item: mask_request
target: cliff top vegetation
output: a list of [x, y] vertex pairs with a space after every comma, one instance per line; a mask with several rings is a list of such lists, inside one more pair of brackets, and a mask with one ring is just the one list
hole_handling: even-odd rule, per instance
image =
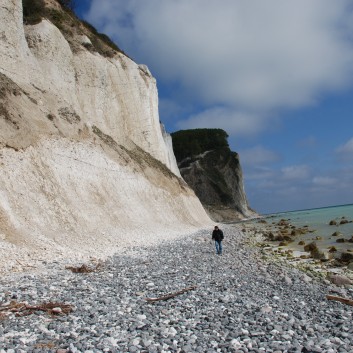
[[97, 52], [106, 57], [113, 57], [117, 51], [126, 55], [107, 35], [98, 32], [95, 27], [85, 21], [79, 19], [74, 12], [75, 0], [52, 0], [55, 5], [55, 1], [59, 6], [53, 6], [46, 4], [44, 0], [22, 0], [23, 12], [23, 22], [28, 25], [34, 25], [40, 23], [44, 17], [52, 22], [62, 33], [71, 45], [73, 44], [73, 40], [74, 34], [83, 34], [88, 36], [92, 44], [87, 49]]
[[178, 162], [188, 157], [192, 157], [200, 154], [206, 151], [218, 149], [226, 147], [229, 148], [228, 141], [227, 142], [228, 134], [224, 130], [220, 129], [208, 129], [198, 129], [182, 130], [175, 132], [171, 134], [173, 143], [173, 147], [174, 153]]

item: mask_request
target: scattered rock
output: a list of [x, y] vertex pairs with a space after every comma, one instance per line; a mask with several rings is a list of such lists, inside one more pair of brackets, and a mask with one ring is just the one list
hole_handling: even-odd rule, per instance
[[333, 258], [333, 254], [328, 251], [324, 251], [314, 250], [311, 252], [311, 256], [315, 259], [317, 259], [323, 261], [327, 261], [332, 259]]
[[284, 282], [288, 285], [292, 285], [293, 283], [292, 279], [288, 276], [285, 276], [284, 278]]
[[329, 225], [337, 225], [337, 221], [335, 220], [331, 220], [329, 223]]
[[60, 307], [56, 307], [52, 309], [51, 310], [53, 314], [61, 314], [62, 312], [62, 308]]
[[344, 238], [340, 238], [335, 241], [338, 243], [344, 243], [346, 240]]
[[305, 274], [303, 274], [302, 279], [305, 283], [311, 283], [312, 282], [312, 278]]
[[348, 262], [353, 261], [353, 253], [346, 252], [342, 252], [340, 259], [340, 260], [344, 262]]
[[266, 305], [262, 307], [260, 311], [263, 313], [270, 313], [272, 311], [272, 307], [268, 304], [266, 304]]
[[316, 243], [314, 242], [312, 242], [304, 246], [304, 251], [311, 252], [315, 251], [319, 251]]
[[329, 275], [328, 277], [330, 281], [334, 284], [338, 286], [349, 285], [353, 284], [353, 281], [348, 278], [348, 277], [341, 275]]
[[[134, 248], [134, 256], [116, 255], [104, 264], [101, 271], [83, 275], [74, 274], [58, 265], [58, 271], [51, 269], [44, 273], [4, 279], [0, 277], [0, 303], [7, 303], [15, 294], [22, 303], [30, 299], [40, 302], [54, 297], [63, 302], [70, 301], [76, 310], [63, 318], [60, 314], [49, 321], [46, 313], [34, 313], [38, 317], [8, 317], [4, 326], [0, 320], [0, 346], [11, 352], [55, 351], [60, 347], [67, 352], [148, 352], [152, 353], [163, 352], [299, 352], [304, 341], [313, 353], [315, 347], [324, 347], [321, 352], [329, 352], [323, 344], [327, 337], [340, 337], [339, 350], [348, 353], [353, 345], [353, 326], [346, 323], [351, 316], [351, 308], [324, 299], [328, 292], [327, 286], [318, 281], [317, 276], [310, 277], [297, 269], [282, 263], [263, 261], [261, 255], [263, 250], [246, 244], [250, 237], [238, 231], [231, 232], [232, 226], [223, 230], [227, 236], [224, 246], [225, 253], [222, 257], [216, 256], [212, 247], [194, 240], [201, 237], [209, 240], [209, 232], [203, 231], [176, 241], [167, 242], [151, 248]], [[184, 293], [167, 301], [147, 303], [145, 297], [156, 297], [188, 287], [194, 285], [198, 286], [195, 291]], [[313, 315], [324, 302], [323, 315]], [[335, 290], [346, 288], [330, 285]], [[50, 342], [56, 343], [49, 347]]]

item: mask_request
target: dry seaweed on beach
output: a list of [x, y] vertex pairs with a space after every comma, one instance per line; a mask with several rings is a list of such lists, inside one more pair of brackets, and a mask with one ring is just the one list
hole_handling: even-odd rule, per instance
[[1, 318], [5, 318], [7, 314], [13, 313], [17, 316], [25, 316], [30, 315], [37, 311], [42, 311], [46, 312], [50, 315], [54, 316], [59, 315], [68, 314], [73, 311], [73, 306], [69, 304], [54, 302], [43, 303], [38, 305], [30, 305], [26, 303], [16, 302], [17, 301], [12, 301], [8, 304], [0, 306], [0, 312]]
[[190, 286], [192, 287], [185, 288], [179, 291], [171, 293], [155, 298], [145, 298], [146, 301], [151, 302], [162, 301], [167, 300], [182, 294], [189, 291], [193, 290], [197, 288], [196, 286]]
[[94, 266], [90, 266], [85, 264], [83, 264], [80, 266], [66, 266], [65, 268], [72, 271], [74, 273], [88, 273], [95, 272], [102, 268], [103, 266], [103, 265], [100, 261], [98, 264]]
[[50, 349], [54, 349], [56, 346], [54, 342], [40, 342], [35, 344], [35, 348], [45, 350]]

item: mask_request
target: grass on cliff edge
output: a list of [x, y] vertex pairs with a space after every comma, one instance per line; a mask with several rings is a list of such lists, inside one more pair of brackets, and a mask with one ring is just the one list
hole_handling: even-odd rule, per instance
[[[73, 35], [73, 28], [80, 29], [81, 25], [86, 29], [88, 33], [81, 33], [88, 35], [92, 43], [93, 49], [97, 52], [106, 57], [110, 57], [114, 56], [115, 52], [119, 52], [125, 54], [107, 35], [98, 32], [92, 25], [85, 21], [79, 20], [73, 11], [74, 5], [74, 0], [56, 0], [61, 6], [62, 10], [60, 11], [46, 6], [44, 0], [22, 0], [23, 12], [23, 22], [28, 25], [34, 25], [40, 23], [43, 18], [49, 19], [62, 33], [70, 43], [69, 37]], [[114, 50], [108, 50], [109, 48]]]

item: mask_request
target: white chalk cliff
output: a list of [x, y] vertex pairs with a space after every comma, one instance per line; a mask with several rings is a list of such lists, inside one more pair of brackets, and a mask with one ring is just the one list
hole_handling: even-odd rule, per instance
[[[156, 81], [145, 66], [139, 65], [118, 51], [108, 58], [90, 49], [91, 41], [80, 28], [72, 28], [71, 43], [55, 25], [46, 18], [34, 25], [23, 25], [22, 0], [1, 0], [0, 8], [0, 271], [24, 264], [33, 263], [64, 256], [73, 259], [109, 256], [123, 246], [150, 244], [210, 225], [210, 220], [194, 193], [180, 177], [169, 137], [159, 123]], [[54, 0], [46, 0], [48, 5], [60, 9]]]

